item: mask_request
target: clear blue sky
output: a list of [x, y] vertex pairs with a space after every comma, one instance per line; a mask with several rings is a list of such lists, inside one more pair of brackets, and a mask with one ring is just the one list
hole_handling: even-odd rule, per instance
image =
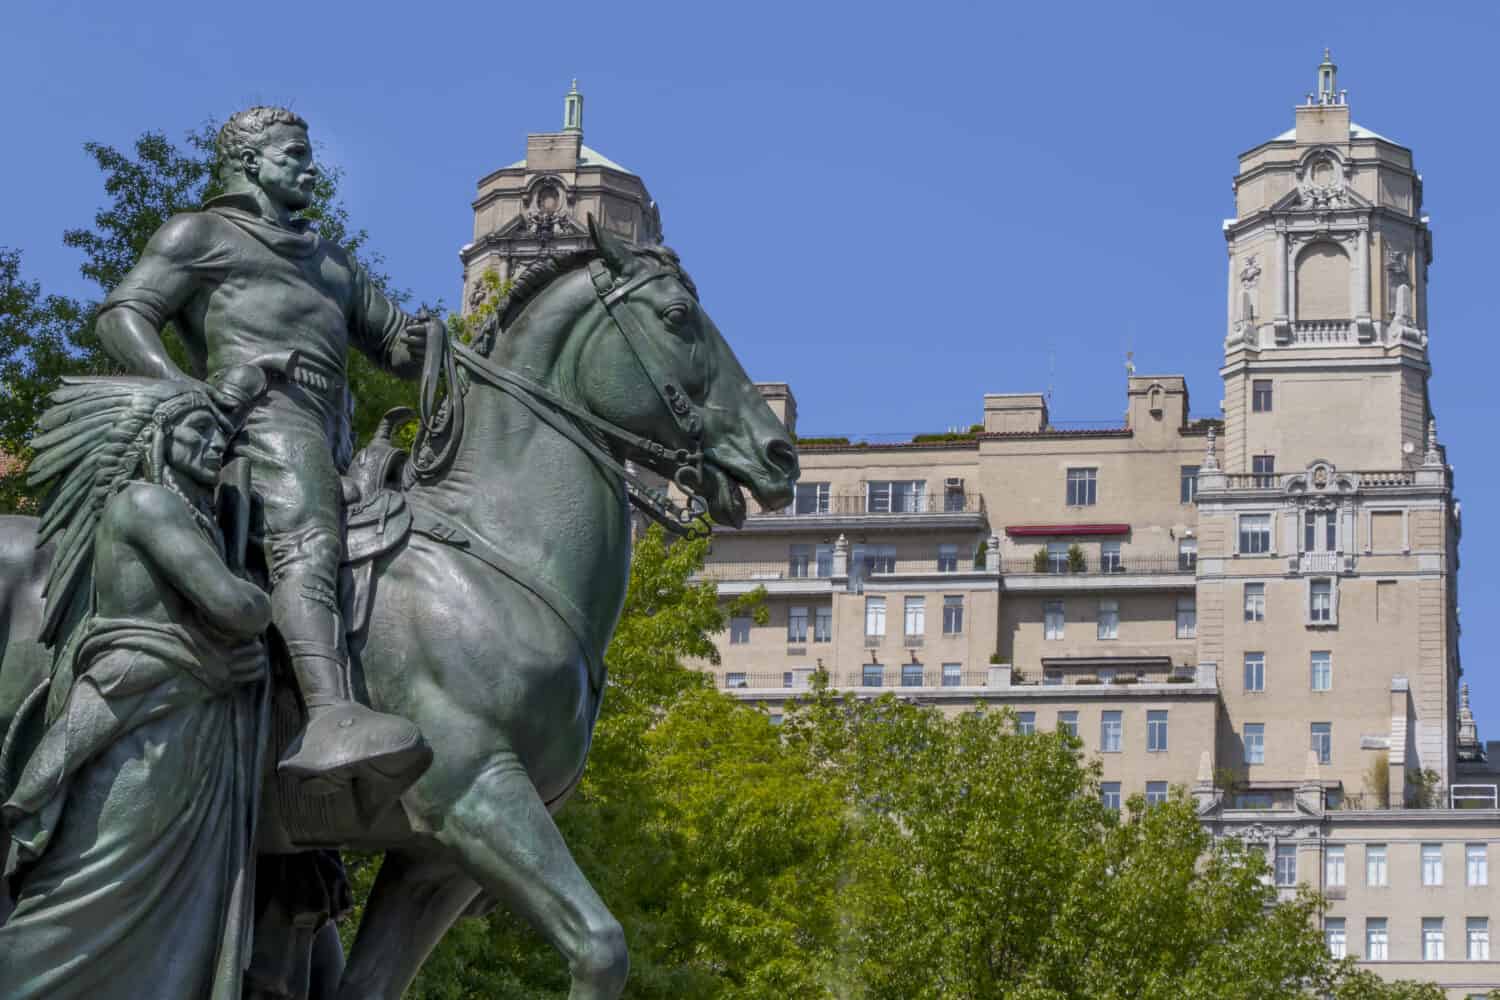
[[0, 158], [0, 244], [22, 248], [27, 273], [57, 292], [88, 293], [61, 230], [86, 223], [104, 199], [97, 172], [80, 150], [86, 140], [125, 145], [146, 128], [178, 134], [249, 103], [289, 103], [311, 120], [322, 157], [347, 169], [344, 198], [401, 285], [425, 300], [459, 301], [458, 247], [470, 239], [470, 201], [478, 177], [523, 155], [526, 132], [558, 128], [567, 81], [576, 75], [586, 96], [586, 142], [645, 177], [663, 212], [666, 234], [697, 278], [706, 303], [755, 378], [793, 383], [804, 433], [907, 433], [978, 421], [982, 392], [1053, 389], [1056, 420], [1117, 419], [1124, 407], [1123, 354], [1133, 349], [1140, 371], [1186, 373], [1196, 416], [1217, 414], [1227, 266], [1220, 221], [1233, 214], [1230, 184], [1238, 153], [1292, 126], [1292, 107], [1313, 85], [1322, 47], [1331, 45], [1357, 121], [1414, 149], [1435, 233], [1430, 326], [1435, 410], [1463, 498], [1463, 658], [1484, 735], [1500, 739], [1500, 683], [1489, 652], [1500, 638], [1500, 469], [1485, 463], [1495, 449], [1497, 348], [1493, 264], [1500, 246], [1495, 50], [1500, 9], [1487, 4], [955, 4], [465, 3], [237, 5], [9, 0], [0, 32], [0, 84], [9, 139]]

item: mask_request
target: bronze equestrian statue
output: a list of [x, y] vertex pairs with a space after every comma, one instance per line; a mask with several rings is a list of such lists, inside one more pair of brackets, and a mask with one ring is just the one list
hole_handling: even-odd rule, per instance
[[[257, 829], [263, 874], [275, 857], [341, 846], [385, 854], [338, 991], [340, 1000], [398, 999], [452, 921], [489, 901], [509, 907], [537, 927], [562, 953], [572, 973], [571, 1000], [614, 1000], [623, 990], [628, 964], [621, 928], [576, 866], [551, 817], [580, 779], [607, 679], [603, 653], [618, 617], [628, 576], [633, 507], [682, 532], [705, 513], [724, 526], [744, 522], [744, 487], [767, 509], [789, 503], [799, 467], [791, 441], [698, 301], [697, 291], [671, 250], [628, 246], [589, 221], [596, 249], [540, 263], [524, 273], [471, 344], [447, 340], [417, 321], [393, 318], [355, 332], [379, 310], [339, 299], [351, 338], [409, 371], [427, 343], [421, 437], [410, 459], [389, 446], [390, 421], [353, 466], [335, 614], [337, 636], [319, 635], [348, 661], [345, 693], [382, 717], [410, 722], [421, 734], [420, 774], [375, 752], [374, 765], [316, 786], [269, 765]], [[318, 508], [306, 525], [326, 526], [342, 492], [325, 478], [337, 439], [321, 402], [307, 400], [343, 374], [334, 349], [314, 354], [309, 376], [280, 350], [225, 358], [271, 371], [266, 412], [296, 425], [296, 440], [270, 444], [271, 433], [236, 437], [230, 452], [249, 459], [261, 513], [255, 527], [275, 578], [282, 513]], [[0, 517], [0, 730], [21, 734], [5, 751], [27, 742], [26, 698], [48, 680], [52, 657], [39, 642], [51, 546], [37, 547], [37, 521]], [[289, 659], [308, 649], [289, 645], [277, 619], [271, 644], [278, 671], [296, 676], [272, 695], [271, 753], [296, 740], [314, 693]], [[307, 996], [307, 938], [277, 924], [275, 908], [255, 927], [257, 964], [265, 941], [296, 943], [281, 976], [250, 974], [252, 997]], [[279, 150], [257, 145], [253, 163], [276, 160], [277, 180], [257, 188], [281, 208], [296, 208], [286, 181], [302, 152], [282, 129]], [[203, 282], [234, 282], [242, 245], [236, 233], [219, 248], [184, 250]], [[284, 349], [300, 351], [299, 323], [329, 332], [333, 318], [310, 307], [280, 316]], [[177, 304], [212, 329], [218, 291], [201, 288]], [[316, 280], [340, 280], [332, 249], [294, 258], [303, 276], [321, 252]], [[304, 569], [296, 593], [322, 608], [324, 569]], [[284, 493], [288, 464], [309, 456], [314, 481]], [[258, 202], [263, 229], [288, 222]], [[8, 795], [6, 756], [0, 752], [0, 801]], [[120, 983], [118, 998], [139, 996], [139, 983]], [[360, 283], [356, 274], [337, 286], [352, 296]], [[433, 386], [443, 373], [448, 392], [439, 404]], [[672, 492], [655, 487], [646, 472], [674, 485]], [[402, 788], [396, 808], [382, 808], [385, 798]]]

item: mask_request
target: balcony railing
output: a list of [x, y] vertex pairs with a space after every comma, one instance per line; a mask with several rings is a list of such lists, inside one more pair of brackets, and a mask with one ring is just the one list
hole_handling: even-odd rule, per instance
[[[1289, 475], [1301, 475], [1301, 473], [1225, 473], [1226, 488], [1234, 490], [1280, 490]], [[1416, 484], [1417, 475], [1415, 470], [1376, 470], [1372, 471], [1355, 471], [1349, 474], [1357, 477], [1361, 489], [1411, 486]]]
[[956, 673], [946, 673], [940, 669], [926, 668], [916, 669], [911, 666], [890, 665], [879, 668], [867, 667], [862, 670], [845, 672], [838, 678], [845, 687], [895, 687], [918, 688], [967, 687], [985, 687], [988, 683], [989, 676], [987, 671], [960, 671]]
[[757, 510], [758, 514], [768, 516], [806, 518], [875, 515], [944, 514], [982, 513], [985, 508], [982, 494], [949, 492], [936, 492], [913, 495], [873, 496], [865, 493], [833, 495], [799, 510], [797, 502], [776, 511]]
[[1294, 322], [1292, 329], [1292, 343], [1299, 345], [1315, 346], [1346, 344], [1354, 342], [1354, 324], [1347, 320], [1313, 320]]
[[1195, 556], [1176, 553], [1148, 554], [1122, 553], [1118, 558], [1102, 559], [1094, 554], [1086, 554], [1080, 568], [1075, 569], [1065, 560], [1049, 560], [1044, 566], [1033, 558], [1010, 558], [1002, 560], [1002, 573], [1006, 575], [1116, 575], [1139, 574], [1143, 575], [1193, 573], [1195, 568]]
[[693, 577], [697, 580], [727, 581], [825, 580], [831, 573], [831, 563], [824, 565], [796, 560], [764, 561], [710, 561]]
[[1338, 552], [1322, 552], [1314, 551], [1300, 553], [1298, 559], [1298, 568], [1301, 573], [1338, 573], [1343, 559]]

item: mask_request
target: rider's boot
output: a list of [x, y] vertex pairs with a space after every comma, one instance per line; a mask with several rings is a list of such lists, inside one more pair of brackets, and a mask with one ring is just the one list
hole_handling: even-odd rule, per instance
[[416, 779], [430, 762], [431, 752], [417, 726], [402, 717], [375, 711], [353, 700], [346, 660], [335, 638], [340, 630], [339, 616], [319, 601], [306, 599], [278, 602], [272, 604], [280, 603], [284, 621], [279, 624], [307, 714], [307, 725], [292, 742], [278, 766], [279, 772], [303, 780], [305, 790], [314, 794], [330, 794], [357, 779], [365, 779], [386, 787], [391, 798]]

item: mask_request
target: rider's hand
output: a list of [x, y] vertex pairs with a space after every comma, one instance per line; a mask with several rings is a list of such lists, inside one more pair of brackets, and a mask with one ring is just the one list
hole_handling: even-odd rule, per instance
[[419, 311], [413, 322], [407, 324], [400, 335], [402, 344], [411, 360], [420, 363], [425, 357], [428, 338], [434, 333], [440, 335], [444, 332], [442, 320], [424, 310]]

